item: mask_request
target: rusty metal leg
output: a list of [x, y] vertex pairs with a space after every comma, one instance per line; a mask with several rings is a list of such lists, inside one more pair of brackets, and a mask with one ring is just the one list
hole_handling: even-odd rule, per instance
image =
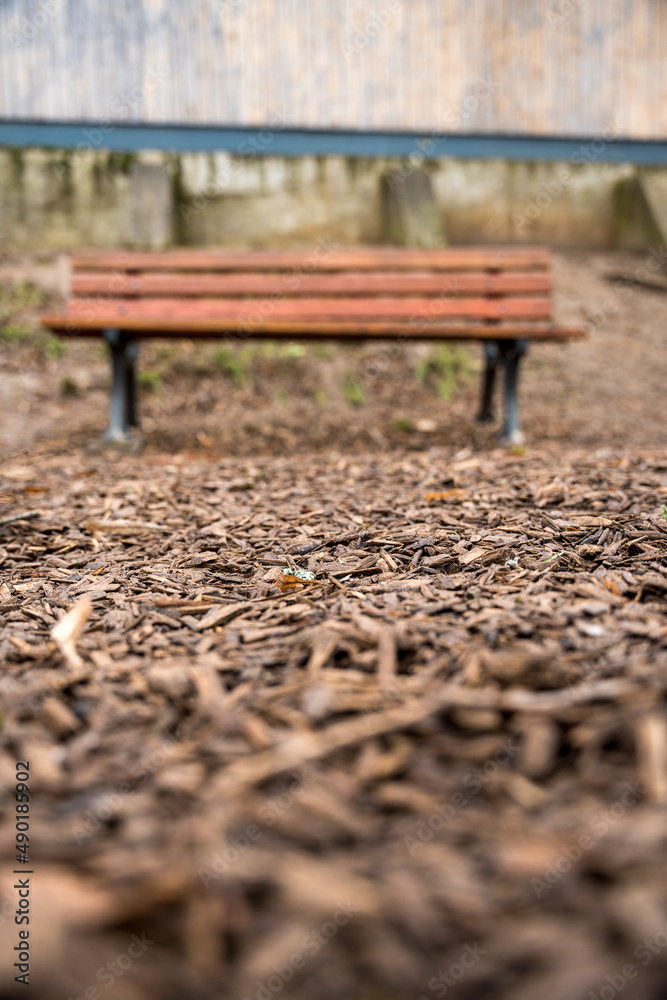
[[503, 442], [514, 444], [522, 444], [524, 439], [520, 427], [518, 397], [518, 384], [519, 366], [521, 359], [527, 350], [527, 340], [503, 340], [498, 342], [500, 354], [503, 360], [505, 372], [505, 418], [500, 437]]
[[122, 443], [128, 441], [130, 428], [136, 425], [136, 381], [135, 377], [136, 345], [131, 338], [115, 329], [106, 329], [103, 335], [111, 352], [112, 378], [109, 426], [103, 439], [110, 442]]
[[482, 381], [482, 390], [480, 411], [477, 418], [479, 423], [489, 423], [494, 421], [493, 398], [496, 376], [499, 360], [499, 348], [497, 343], [493, 341], [484, 343], [485, 363], [485, 368]]

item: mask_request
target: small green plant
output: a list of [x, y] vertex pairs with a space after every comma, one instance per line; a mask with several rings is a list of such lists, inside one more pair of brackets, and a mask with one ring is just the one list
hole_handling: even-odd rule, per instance
[[667, 520], [667, 505], [662, 504], [664, 505], [661, 506], [661, 511], [660, 512], [663, 519]]
[[170, 344], [159, 344], [155, 350], [156, 362], [163, 364], [167, 364], [171, 362], [175, 355], [175, 348]]
[[49, 334], [40, 344], [41, 353], [50, 360], [58, 360], [67, 351], [67, 345], [65, 341], [56, 336]]
[[254, 346], [254, 353], [261, 358], [271, 361], [282, 363], [288, 363], [307, 356], [307, 346], [301, 343], [292, 341], [287, 342], [272, 340], [268, 340]]
[[221, 347], [214, 352], [213, 359], [215, 365], [236, 382], [242, 384], [248, 381], [250, 376], [247, 350], [238, 351], [229, 347]]
[[365, 396], [361, 382], [356, 374], [350, 373], [345, 378], [343, 385], [343, 392], [346, 400], [352, 405], [357, 407], [362, 406], [365, 400]]
[[33, 310], [43, 305], [44, 301], [44, 294], [40, 288], [28, 281], [22, 281], [16, 284], [3, 284], [0, 288], [0, 325], [5, 323], [10, 332], [3, 334], [4, 339], [18, 341], [26, 338], [21, 334], [16, 334], [14, 330], [25, 329], [26, 333], [30, 330], [30, 326], [26, 327], [24, 321], [28, 318], [24, 315], [26, 311]]
[[29, 337], [30, 333], [29, 329], [25, 325], [17, 324], [7, 324], [2, 330], [2, 338], [9, 343], [19, 343], [24, 341]]
[[414, 429], [413, 421], [409, 418], [403, 417], [396, 417], [393, 422], [393, 429], [398, 432], [408, 432]]
[[436, 354], [420, 360], [415, 367], [415, 377], [419, 383], [424, 384], [433, 379], [439, 397], [445, 401], [449, 401], [457, 390], [469, 382], [473, 372], [473, 367], [468, 353], [463, 347], [444, 344], [438, 347]]
[[38, 308], [44, 303], [44, 295], [41, 289], [29, 281], [21, 281], [12, 289], [11, 296], [11, 304], [15, 310], [19, 310], [27, 308]]
[[284, 347], [284, 356], [289, 359], [298, 359], [306, 356], [307, 352], [306, 345], [298, 342], [288, 342]]
[[162, 383], [161, 376], [156, 372], [149, 370], [139, 371], [137, 375], [137, 384], [143, 389], [149, 392], [154, 392], [159, 388]]

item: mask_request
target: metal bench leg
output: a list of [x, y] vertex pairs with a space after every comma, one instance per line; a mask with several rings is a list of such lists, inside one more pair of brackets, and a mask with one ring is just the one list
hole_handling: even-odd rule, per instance
[[127, 395], [127, 406], [126, 419], [128, 427], [137, 428], [139, 424], [137, 402], [137, 390], [136, 367], [138, 355], [138, 344], [133, 338], [126, 341], [126, 349], [125, 353], [126, 361]]
[[497, 342], [503, 360], [505, 371], [505, 418], [501, 434], [501, 441], [511, 444], [523, 444], [524, 437], [520, 429], [518, 399], [518, 384], [519, 364], [527, 349], [527, 340], [505, 340]]
[[482, 381], [482, 391], [480, 411], [477, 418], [479, 423], [489, 423], [494, 421], [495, 417], [493, 406], [493, 395], [499, 359], [499, 348], [497, 343], [493, 341], [484, 343], [485, 363], [485, 368]]
[[106, 329], [103, 335], [111, 351], [112, 379], [109, 426], [103, 439], [110, 442], [123, 443], [128, 441], [130, 428], [137, 425], [135, 364], [137, 355], [137, 347], [132, 338], [115, 329]]

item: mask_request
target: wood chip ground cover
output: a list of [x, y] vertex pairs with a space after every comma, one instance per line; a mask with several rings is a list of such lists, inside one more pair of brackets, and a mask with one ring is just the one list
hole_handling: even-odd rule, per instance
[[[667, 536], [667, 461], [658, 454], [551, 452], [463, 454], [436, 449], [410, 454], [208, 461], [181, 455], [122, 456], [33, 450], [0, 465], [0, 765], [2, 800], [0, 908], [3, 940], [14, 937], [14, 761], [31, 760], [31, 861], [35, 870], [32, 997], [45, 1000], [98, 994], [120, 1000], [290, 997], [377, 1000], [446, 996], [496, 1000], [624, 995], [649, 1000], [663, 995], [667, 969]], [[0, 966], [2, 997], [24, 996], [4, 946]]]

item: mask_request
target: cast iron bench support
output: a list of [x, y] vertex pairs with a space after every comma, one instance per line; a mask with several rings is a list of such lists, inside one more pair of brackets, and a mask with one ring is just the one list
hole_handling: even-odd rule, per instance
[[110, 417], [109, 426], [104, 436], [104, 440], [116, 443], [128, 442], [132, 428], [138, 427], [136, 395], [136, 378], [137, 344], [134, 338], [115, 329], [105, 329], [103, 333], [104, 338], [110, 349], [112, 372], [112, 382], [110, 402]]
[[485, 344], [485, 370], [483, 376], [481, 406], [478, 421], [482, 423], [494, 422], [493, 397], [497, 370], [501, 360], [504, 367], [505, 417], [500, 436], [502, 441], [512, 444], [520, 444], [524, 441], [520, 427], [518, 397], [518, 387], [519, 365], [528, 348], [527, 339], [499, 339]]

